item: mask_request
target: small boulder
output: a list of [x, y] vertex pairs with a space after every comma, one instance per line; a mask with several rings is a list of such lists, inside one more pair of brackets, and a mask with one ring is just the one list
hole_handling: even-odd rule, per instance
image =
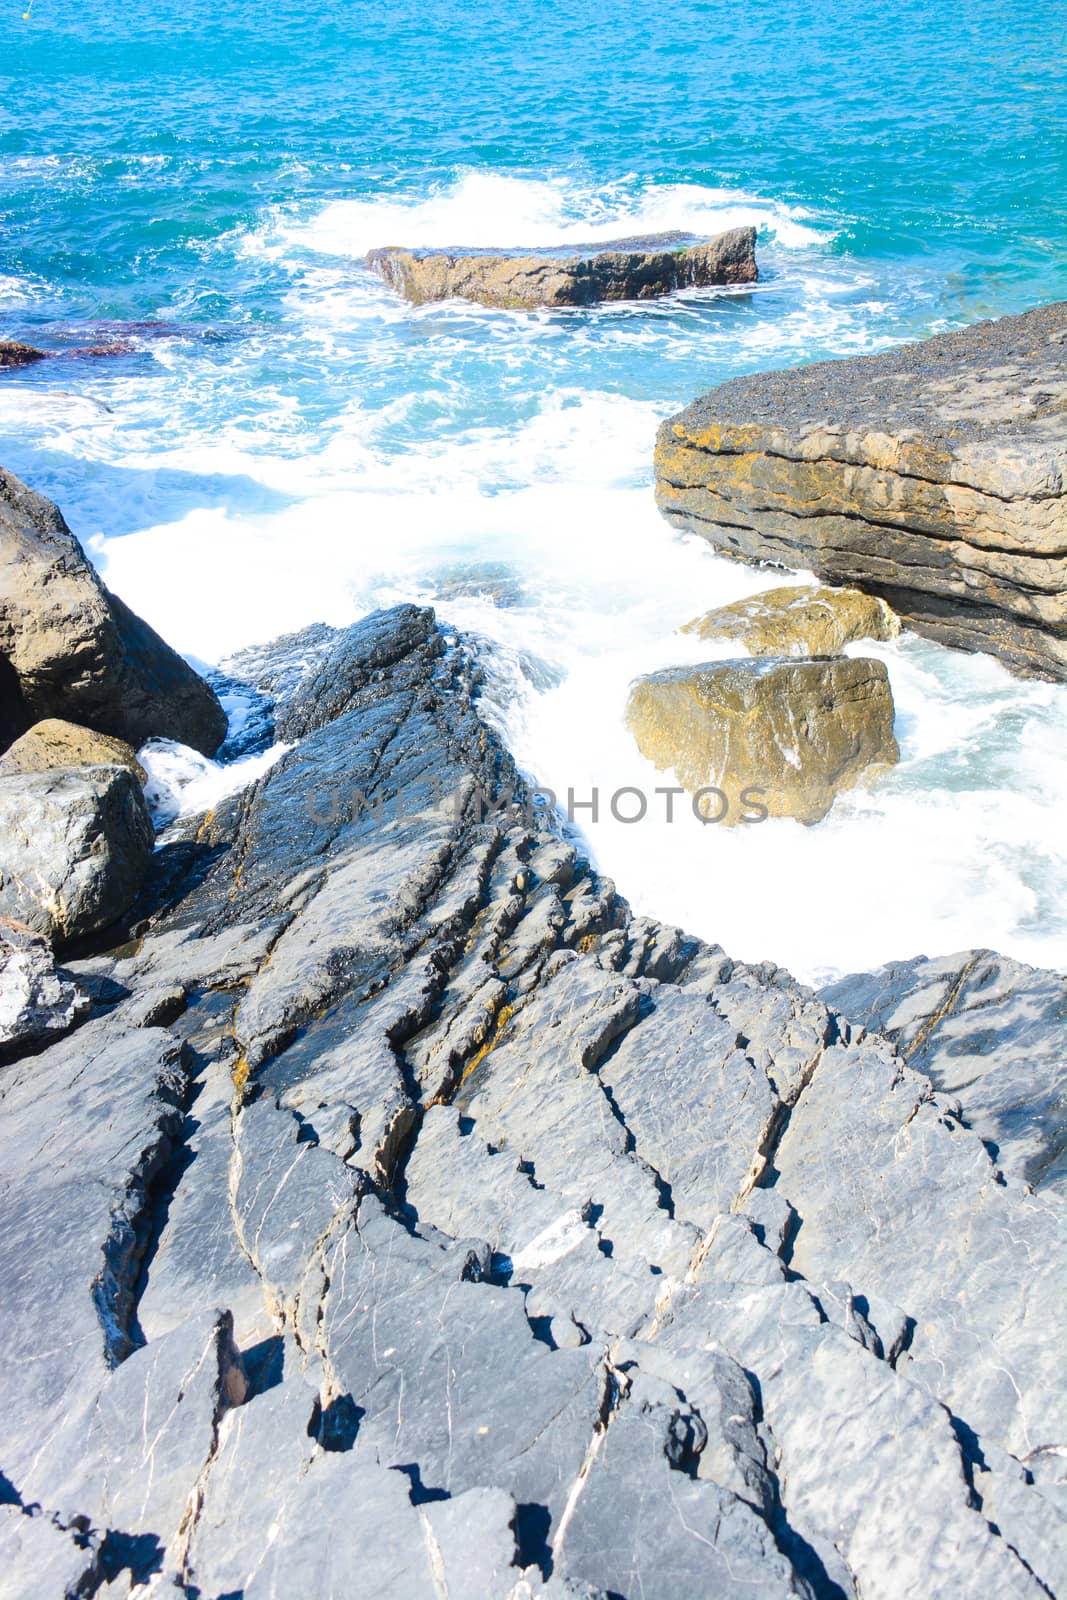
[[34, 347], [18, 341], [0, 340], [0, 369], [18, 367], [32, 364], [46, 358], [46, 353]]
[[893, 734], [894, 709], [885, 664], [871, 659], [821, 657], [805, 659], [741, 659], [663, 670], [638, 679], [632, 687], [626, 719], [642, 754], [661, 771], [673, 770], [705, 818], [730, 824], [762, 820], [763, 813], [813, 823], [825, 816], [838, 793], [856, 784], [870, 770], [895, 763], [900, 755]]
[[865, 638], [885, 643], [900, 633], [900, 621], [884, 600], [852, 588], [837, 589], [827, 586], [790, 586], [769, 590], [713, 610], [687, 623], [681, 631], [705, 639], [737, 640], [752, 656], [801, 657], [836, 655], [848, 644]]
[[69, 975], [56, 968], [52, 952], [43, 936], [16, 922], [0, 918], [0, 1061], [8, 1060], [21, 1050], [67, 1032], [89, 1010], [90, 1000]]
[[137, 748], [152, 736], [171, 738], [211, 756], [225, 737], [227, 720], [218, 698], [202, 677], [104, 585], [55, 505], [0, 469], [0, 737], [9, 742], [41, 718], [64, 717], [100, 732], [117, 736]]
[[88, 766], [0, 776], [0, 914], [28, 925], [58, 946], [107, 926], [127, 910], [139, 890], [153, 853], [154, 834], [144, 794], [135, 775], [126, 766]]
[[91, 765], [121, 765], [133, 772], [143, 786], [147, 781], [147, 775], [131, 746], [124, 741], [58, 718], [48, 718], [37, 723], [13, 743], [0, 759], [0, 775], [47, 771], [55, 768]]

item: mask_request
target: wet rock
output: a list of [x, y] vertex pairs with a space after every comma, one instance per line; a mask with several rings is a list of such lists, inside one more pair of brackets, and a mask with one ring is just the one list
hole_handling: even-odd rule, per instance
[[705, 639], [737, 640], [754, 657], [804, 657], [840, 654], [845, 645], [863, 639], [886, 641], [898, 635], [901, 624], [884, 601], [855, 589], [834, 589], [824, 586], [784, 586], [715, 609], [687, 623], [681, 631]]
[[651, 299], [682, 289], [756, 282], [755, 228], [737, 228], [706, 241], [677, 248], [627, 249], [628, 241], [602, 246], [592, 255], [416, 253], [394, 247], [371, 251], [367, 265], [414, 305], [458, 297], [511, 310], [543, 306], [582, 306], [608, 301]]
[[3, 1513], [22, 1535], [26, 1506], [41, 1507], [40, 1549], [14, 1536], [8, 1582], [30, 1593], [46, 1555], [83, 1582], [179, 1594], [468, 1596], [520, 1600], [712, 1593], [1040, 1600], [1060, 1582], [1056, 1463], [1065, 1437], [1054, 1390], [1064, 1203], [1001, 1174], [988, 1146], [928, 1078], [769, 963], [751, 967], [630, 911], [531, 805], [510, 759], [475, 711], [476, 667], [464, 645], [445, 641], [429, 613], [405, 606], [279, 659], [271, 714], [296, 743], [255, 785], [228, 800], [184, 844], [187, 878], [146, 911], [139, 941], [71, 964], [96, 1006], [76, 1034], [1, 1072], [0, 1337], [7, 1355]]
[[67, 974], [55, 967], [51, 950], [44, 936], [14, 922], [0, 919], [0, 1062], [7, 1060], [18, 1050], [61, 1035], [69, 1030], [89, 1009], [89, 998]]
[[800, 570], [880, 596], [913, 628], [958, 649], [991, 651], [1017, 670], [1067, 678], [1067, 364], [1067, 303], [1058, 303], [886, 352], [736, 379], [712, 391], [661, 426], [656, 453], [657, 499], [662, 511], [675, 526], [702, 534], [725, 554]]
[[894, 709], [885, 666], [874, 659], [824, 657], [808, 659], [735, 660], [662, 670], [635, 681], [625, 715], [641, 753], [661, 771], [673, 771], [705, 818], [730, 824], [758, 821], [768, 814], [815, 823], [828, 813], [837, 794], [899, 758], [893, 731]]
[[56, 768], [94, 765], [123, 765], [134, 773], [143, 786], [147, 776], [132, 747], [124, 741], [57, 718], [47, 718], [37, 723], [13, 743], [0, 758], [0, 775], [48, 771]]
[[47, 353], [25, 343], [8, 340], [0, 340], [0, 369], [30, 365], [45, 358]]
[[0, 868], [0, 915], [17, 919], [59, 945], [109, 926], [131, 905], [144, 878], [152, 856], [154, 833], [140, 784], [128, 767], [92, 766], [0, 775], [0, 832], [4, 839]]
[[144, 622], [106, 589], [55, 505], [0, 469], [0, 687], [3, 691], [3, 733], [6, 743], [43, 718], [62, 718], [122, 739], [136, 749], [152, 735], [173, 738], [211, 756], [226, 734], [226, 717], [211, 687]]

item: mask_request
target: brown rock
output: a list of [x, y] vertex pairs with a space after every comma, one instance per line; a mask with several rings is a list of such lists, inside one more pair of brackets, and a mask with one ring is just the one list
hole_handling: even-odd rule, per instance
[[708, 819], [732, 825], [757, 819], [760, 805], [771, 815], [815, 823], [828, 813], [838, 792], [855, 785], [870, 770], [895, 763], [899, 754], [893, 734], [894, 708], [885, 667], [880, 661], [842, 657], [799, 659], [735, 660], [669, 669], [636, 680], [627, 706], [627, 722], [643, 755], [662, 771], [672, 770]]
[[47, 353], [27, 344], [16, 341], [0, 340], [0, 369], [30, 365], [45, 358]]
[[504, 254], [419, 254], [393, 246], [370, 252], [367, 265], [414, 305], [458, 297], [509, 310], [551, 306], [581, 306], [607, 301], [653, 299], [682, 288], [754, 282], [758, 276], [755, 254], [755, 229], [750, 227], [727, 231], [704, 243], [672, 249], [622, 249], [608, 245], [592, 255]]
[[9, 742], [42, 718], [60, 718], [123, 739], [136, 749], [151, 736], [171, 738], [212, 756], [226, 734], [227, 718], [212, 688], [140, 618], [106, 588], [55, 505], [0, 468], [0, 737]]
[[891, 351], [731, 380], [662, 425], [656, 452], [657, 499], [662, 511], [676, 526], [701, 533], [723, 552], [745, 560], [811, 571], [829, 583], [853, 585], [884, 598], [910, 626], [956, 648], [991, 651], [1017, 669], [1067, 679], [1067, 301]]
[[0, 773], [40, 772], [62, 767], [89, 765], [122, 765], [132, 771], [143, 786], [148, 779], [131, 746], [123, 740], [56, 718], [48, 718], [37, 723], [13, 743], [0, 759]]
[[754, 656], [804, 657], [838, 655], [846, 644], [865, 638], [885, 642], [900, 633], [900, 621], [884, 601], [855, 589], [835, 589], [825, 586], [784, 586], [720, 607], [688, 622], [681, 631], [705, 640], [720, 639], [737, 640]]

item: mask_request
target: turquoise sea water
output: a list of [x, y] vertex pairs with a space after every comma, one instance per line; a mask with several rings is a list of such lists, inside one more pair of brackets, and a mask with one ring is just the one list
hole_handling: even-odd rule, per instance
[[[236, 646], [322, 617], [341, 623], [379, 603], [417, 597], [493, 642], [493, 711], [528, 770], [560, 790], [651, 780], [622, 731], [621, 709], [632, 672], [692, 656], [673, 631], [694, 612], [767, 582], [669, 534], [650, 504], [651, 450], [657, 419], [732, 373], [869, 349], [1067, 295], [1067, 15], [1060, 1], [913, 4], [564, 3], [275, 6], [41, 0], [0, 8], [0, 334], [61, 348], [129, 338], [129, 355], [50, 362], [0, 381], [0, 461], [58, 500], [113, 586], [191, 656], [215, 662]], [[887, 649], [905, 761], [877, 790], [847, 798], [818, 830], [773, 823], [745, 838], [678, 827], [586, 828], [588, 846], [636, 903], [754, 956], [778, 956], [808, 975], [909, 953], [985, 942], [1067, 966], [1067, 715], [1062, 692], [909, 639]], [[523, 316], [455, 305], [408, 309], [365, 272], [361, 256], [378, 244], [522, 245], [680, 227], [708, 233], [744, 220], [758, 224], [762, 282], [753, 292], [691, 294], [653, 305]], [[863, 873], [867, 903], [851, 916], [825, 887]]]

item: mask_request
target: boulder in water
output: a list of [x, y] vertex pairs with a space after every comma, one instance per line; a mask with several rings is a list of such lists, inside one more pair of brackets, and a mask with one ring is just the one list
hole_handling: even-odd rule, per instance
[[680, 289], [756, 282], [758, 275], [755, 253], [756, 229], [745, 227], [727, 231], [705, 242], [677, 248], [631, 249], [607, 244], [591, 255], [525, 254], [481, 254], [419, 253], [391, 246], [370, 252], [367, 264], [393, 288], [414, 304], [461, 298], [508, 310], [551, 306], [583, 306], [602, 302], [654, 299]]
[[47, 353], [23, 342], [10, 340], [0, 340], [0, 369], [19, 367], [33, 364], [44, 359]]
[[730, 825], [763, 820], [766, 815], [815, 823], [828, 813], [838, 793], [852, 786], [873, 769], [895, 763], [899, 754], [893, 734], [894, 705], [884, 664], [876, 660], [844, 657], [817, 657], [806, 659], [743, 659], [661, 670], [638, 679], [631, 690], [626, 719], [642, 754], [661, 771], [673, 770], [703, 817]]
[[900, 633], [900, 621], [883, 600], [858, 590], [804, 586], [782, 586], [718, 608], [688, 622], [681, 631], [706, 639], [736, 640], [754, 656], [779, 656], [800, 657], [836, 655], [848, 644], [865, 638], [885, 642]]

